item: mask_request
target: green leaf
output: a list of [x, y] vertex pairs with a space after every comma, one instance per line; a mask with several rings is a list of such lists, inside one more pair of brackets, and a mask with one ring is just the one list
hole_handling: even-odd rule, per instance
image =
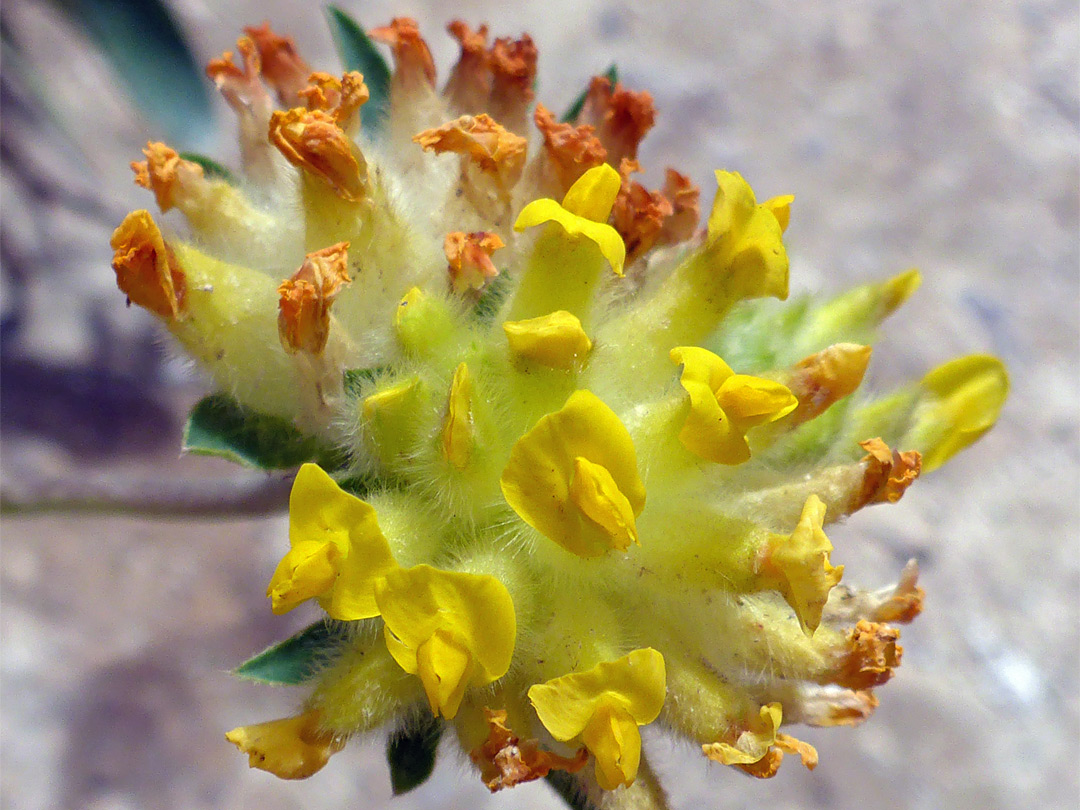
[[180, 152], [179, 157], [183, 159], [197, 164], [203, 168], [205, 176], [209, 179], [219, 178], [231, 184], [236, 185], [236, 179], [232, 172], [224, 166], [210, 158], [194, 152]]
[[327, 621], [318, 621], [282, 642], [268, 648], [233, 670], [233, 674], [245, 679], [273, 685], [299, 685], [310, 679], [338, 650], [345, 636], [343, 631]]
[[476, 302], [471, 313], [472, 318], [479, 323], [489, 323], [493, 320], [502, 304], [511, 290], [510, 277], [503, 272], [486, 285], [480, 297]]
[[392, 789], [395, 796], [409, 792], [423, 784], [432, 774], [435, 764], [438, 744], [444, 729], [443, 722], [427, 711], [419, 724], [403, 729], [392, 735], [388, 742], [386, 754], [390, 770]]
[[190, 412], [183, 436], [183, 451], [199, 455], [218, 456], [242, 465], [262, 469], [289, 469], [317, 458], [325, 451], [318, 441], [303, 434], [285, 419], [245, 409], [235, 399], [223, 394], [215, 394], [202, 399]]
[[[560, 120], [563, 123], [574, 123], [580, 115], [587, 97], [588, 91], [586, 87], [572, 103]], [[603, 75], [610, 80], [613, 86], [618, 82], [618, 73], [616, 65], [613, 63], [608, 68]]]
[[210, 142], [214, 125], [207, 80], [163, 0], [57, 0], [57, 4], [71, 19], [74, 25], [92, 39], [132, 94], [137, 107], [152, 122], [165, 130], [172, 141], [187, 146], [199, 146]]
[[329, 5], [326, 9], [327, 18], [334, 43], [346, 71], [356, 70], [362, 73], [371, 96], [361, 109], [362, 126], [370, 133], [377, 134], [381, 129], [388, 111], [390, 90], [390, 71], [386, 61], [359, 24], [337, 6]]
[[348, 369], [343, 372], [343, 383], [345, 391], [352, 396], [359, 396], [365, 384], [370, 383], [386, 373], [390, 371], [391, 367], [389, 365], [358, 369]]

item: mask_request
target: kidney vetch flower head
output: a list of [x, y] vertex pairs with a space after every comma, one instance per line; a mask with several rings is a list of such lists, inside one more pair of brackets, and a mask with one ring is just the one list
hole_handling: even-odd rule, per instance
[[[118, 284], [130, 301], [150, 310], [211, 376], [218, 390], [191, 412], [185, 446], [265, 469], [298, 468], [289, 505], [289, 544], [266, 589], [274, 614], [316, 602], [326, 617], [240, 666], [239, 675], [269, 683], [306, 684], [306, 698], [293, 717], [239, 727], [226, 735], [259, 767], [285, 779], [310, 776], [354, 735], [388, 725], [394, 789], [407, 790], [429, 774], [440, 733], [451, 728], [492, 792], [545, 776], [576, 807], [664, 807], [664, 795], [642, 751], [640, 727], [654, 724], [690, 739], [709, 760], [768, 778], [789, 752], [813, 769], [815, 749], [788, 733], [792, 724], [851, 725], [867, 719], [902, 656], [895, 626], [918, 615], [923, 597], [912, 561], [892, 588], [864, 590], [843, 583], [827, 526], [871, 504], [896, 502], [919, 475], [941, 465], [993, 426], [1008, 388], [1003, 366], [989, 355], [957, 358], [884, 398], [859, 392], [877, 327], [920, 285], [914, 270], [819, 301], [787, 299], [789, 261], [783, 241], [793, 197], [759, 199], [739, 173], [718, 170], [712, 207], [699, 230], [700, 190], [670, 168], [662, 189], [639, 184], [638, 145], [655, 121], [651, 96], [622, 86], [614, 72], [596, 78], [561, 119], [533, 98], [537, 51], [530, 36], [489, 40], [486, 26], [448, 25], [462, 53], [440, 90], [429, 48], [410, 18], [368, 31], [334, 8], [329, 19], [348, 70], [341, 74], [316, 71], [270, 25], [252, 28], [206, 70], [239, 118], [242, 172], [151, 142], [132, 169], [164, 213], [178, 208], [188, 223], [185, 238], [143, 209], [130, 214], [112, 236]], [[375, 44], [390, 46], [392, 71]]]

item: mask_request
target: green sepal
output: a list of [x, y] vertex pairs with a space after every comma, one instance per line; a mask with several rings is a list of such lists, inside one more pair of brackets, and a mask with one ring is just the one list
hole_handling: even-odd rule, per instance
[[348, 369], [343, 372], [343, 382], [344, 390], [351, 396], [358, 397], [362, 395], [365, 387], [373, 383], [380, 377], [392, 371], [392, 366], [375, 366], [375, 367], [356, 369]]
[[397, 796], [411, 791], [426, 782], [434, 770], [438, 745], [444, 730], [444, 723], [429, 711], [425, 709], [419, 720], [411, 722], [408, 726], [395, 732], [388, 740], [386, 754], [389, 767], [393, 794]]
[[479, 298], [474, 305], [470, 315], [477, 323], [490, 323], [495, 317], [501, 306], [512, 289], [510, 276], [505, 273], [501, 273], [485, 285]]
[[346, 71], [358, 71], [362, 73], [371, 97], [361, 108], [361, 120], [363, 128], [369, 133], [376, 134], [380, 131], [388, 113], [390, 90], [390, 71], [386, 61], [360, 25], [341, 9], [331, 4], [325, 10], [333, 41]]
[[[571, 104], [560, 119], [561, 123], [574, 123], [580, 115], [587, 97], [588, 91], [588, 87], [579, 94]], [[602, 75], [609, 79], [613, 87], [618, 82], [618, 73], [616, 65], [613, 62]]]
[[184, 430], [182, 448], [184, 452], [221, 457], [244, 466], [267, 470], [292, 468], [326, 454], [325, 448], [314, 438], [306, 436], [285, 419], [245, 409], [235, 399], [224, 394], [213, 394], [198, 402], [190, 413]]
[[179, 158], [195, 163], [203, 168], [205, 176], [209, 179], [221, 179], [233, 185], [236, 185], [236, 179], [232, 172], [226, 167], [210, 158], [198, 153], [192, 152], [179, 152]]
[[268, 648], [233, 670], [233, 674], [244, 679], [271, 685], [299, 685], [309, 680], [334, 657], [345, 637], [342, 627], [324, 619], [313, 624], [287, 639]]

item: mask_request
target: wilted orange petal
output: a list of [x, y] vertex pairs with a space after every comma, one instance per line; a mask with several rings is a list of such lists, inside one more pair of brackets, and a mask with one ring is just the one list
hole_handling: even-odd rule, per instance
[[254, 43], [261, 61], [261, 74], [277, 93], [280, 101], [284, 106], [291, 107], [300, 103], [300, 90], [307, 86], [311, 69], [298, 53], [291, 37], [280, 36], [271, 30], [268, 22], [264, 22], [260, 27], [246, 27], [244, 30]]
[[878, 622], [909, 623], [922, 612], [926, 592], [917, 584], [919, 569], [916, 560], [911, 560], [905, 565], [898, 582], [892, 593], [874, 609], [870, 618]]
[[674, 244], [690, 239], [697, 229], [700, 218], [700, 188], [686, 176], [668, 167], [663, 193], [673, 207], [673, 213], [665, 221], [658, 242], [662, 244]]
[[116, 273], [118, 286], [131, 303], [135, 303], [166, 319], [177, 319], [185, 312], [186, 278], [164, 240], [160, 231], [147, 210], [138, 210], [128, 214], [113, 234], [110, 243], [115, 252], [112, 265]]
[[148, 142], [147, 147], [142, 151], [147, 160], [131, 162], [131, 167], [135, 173], [135, 183], [153, 192], [157, 203], [162, 212], [166, 212], [176, 205], [179, 197], [185, 192], [185, 185], [189, 193], [196, 184], [204, 183], [204, 173], [202, 167], [193, 162], [181, 159], [177, 152], [162, 142]]
[[645, 91], [635, 92], [627, 90], [620, 84], [613, 86], [608, 78], [599, 76], [592, 79], [581, 114], [577, 121], [595, 126], [599, 138], [608, 151], [608, 161], [616, 166], [625, 158], [636, 158], [638, 146], [645, 135], [655, 123], [655, 110], [651, 94]]
[[900, 631], [883, 624], [860, 620], [847, 638], [846, 647], [839, 668], [830, 675], [829, 681], [847, 688], [857, 690], [869, 689], [886, 683], [893, 676], [893, 670], [901, 663], [902, 647], [897, 643]]
[[857, 389], [861, 383], [871, 356], [871, 347], [850, 343], [839, 343], [800, 360], [790, 371], [789, 377], [783, 380], [785, 384], [799, 400], [798, 408], [788, 417], [787, 425], [793, 427], [818, 416], [839, 400], [849, 395]]
[[285, 111], [277, 111], [271, 116], [269, 134], [270, 140], [292, 164], [322, 179], [342, 198], [354, 202], [363, 199], [366, 187], [366, 166], [361, 166], [362, 157], [332, 115], [323, 111], [295, 108]]
[[342, 287], [350, 281], [347, 266], [347, 241], [308, 254], [298, 272], [279, 286], [279, 336], [283, 346], [290, 352], [302, 351], [314, 355], [321, 354], [329, 337], [330, 319], [330, 307]]
[[526, 139], [510, 132], [486, 114], [475, 116], [463, 116], [438, 128], [426, 130], [414, 136], [412, 140], [426, 149], [437, 153], [452, 152], [467, 156], [483, 171], [499, 178], [505, 186], [512, 185], [519, 177], [525, 161], [527, 144]]
[[612, 210], [612, 223], [626, 244], [626, 263], [630, 264], [649, 250], [657, 240], [664, 223], [673, 213], [672, 204], [659, 192], [650, 192], [640, 184], [630, 179], [630, 174], [641, 170], [636, 160], [625, 158], [620, 163], [619, 171], [622, 178], [622, 184]]
[[473, 233], [453, 232], [447, 234], [444, 241], [444, 249], [448, 262], [452, 287], [457, 292], [462, 292], [467, 289], [480, 289], [488, 281], [498, 275], [498, 271], [491, 260], [491, 253], [504, 246], [503, 240], [495, 233], [482, 231]]
[[490, 52], [487, 47], [488, 26], [482, 24], [475, 32], [462, 20], [454, 20], [447, 27], [448, 32], [461, 44], [461, 54], [442, 92], [453, 110], [460, 114], [477, 114], [486, 108], [493, 81]]
[[489, 736], [483, 744], [470, 752], [470, 759], [481, 769], [481, 776], [488, 789], [493, 792], [544, 777], [552, 770], [561, 770], [574, 773], [582, 769], [588, 760], [588, 750], [582, 747], [572, 759], [539, 749], [537, 740], [521, 740], [506, 726], [507, 712], [484, 709], [484, 713], [489, 726]]
[[849, 506], [849, 513], [872, 503], [896, 503], [921, 472], [921, 455], [916, 451], [899, 452], [891, 450], [879, 437], [858, 443], [869, 454], [862, 459], [865, 469], [862, 487]]
[[513, 132], [524, 133], [527, 123], [527, 108], [533, 97], [533, 86], [535, 82], [538, 52], [529, 34], [523, 34], [519, 40], [501, 38], [496, 40], [490, 52], [493, 80], [489, 106], [491, 114]]
[[587, 125], [576, 126], [568, 123], [559, 123], [553, 114], [541, 104], [537, 104], [534, 114], [534, 121], [543, 138], [546, 155], [554, 168], [564, 193], [589, 169], [602, 164], [605, 160], [607, 152], [594, 133], [594, 128]]
[[411, 88], [424, 85], [434, 87], [436, 79], [435, 66], [428, 46], [420, 35], [416, 20], [405, 17], [393, 18], [390, 25], [369, 30], [368, 34], [372, 40], [391, 45], [395, 61], [395, 80], [401, 82], [403, 86]]
[[258, 115], [267, 115], [272, 105], [265, 88], [260, 79], [261, 61], [255, 43], [247, 36], [237, 39], [237, 49], [241, 58], [240, 68], [233, 61], [233, 52], [227, 51], [219, 58], [210, 60], [205, 71], [214, 82], [223, 96], [236, 113], [242, 117], [254, 113]]

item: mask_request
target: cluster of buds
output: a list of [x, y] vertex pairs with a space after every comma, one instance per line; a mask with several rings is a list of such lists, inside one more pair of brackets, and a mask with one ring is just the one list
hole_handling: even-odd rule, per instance
[[[825, 528], [868, 505], [897, 502], [918, 476], [941, 465], [992, 427], [1008, 389], [1004, 368], [989, 355], [955, 359], [883, 398], [860, 392], [876, 329], [920, 284], [915, 270], [820, 301], [801, 299], [787, 307], [789, 262], [783, 241], [793, 197], [758, 199], [740, 174], [720, 170], [708, 221], [699, 228], [699, 188], [672, 168], [661, 190], [639, 184], [638, 146], [656, 118], [650, 95], [597, 76], [562, 121], [533, 99], [537, 52], [531, 38], [488, 40], [487, 28], [450, 23], [462, 55], [440, 91], [431, 54], [414, 21], [402, 18], [367, 33], [335, 11], [357, 63], [340, 77], [310, 69], [288, 38], [254, 27], [207, 70], [239, 118], [243, 172], [225, 175], [156, 142], [132, 168], [163, 213], [177, 207], [187, 220], [187, 238], [176, 238], [143, 209], [130, 214], [113, 235], [117, 281], [129, 300], [151, 311], [211, 376], [238, 423], [221, 443], [248, 429], [268, 467], [300, 464], [289, 503], [289, 545], [266, 591], [277, 615], [314, 600], [326, 615], [316, 625], [240, 667], [242, 674], [308, 686], [297, 716], [234, 729], [227, 735], [257, 767], [289, 779], [317, 772], [352, 736], [390, 724], [400, 736], [452, 728], [492, 792], [546, 776], [579, 806], [661, 808], [664, 795], [642, 753], [640, 727], [653, 723], [695, 742], [709, 760], [769, 778], [788, 752], [813, 769], [815, 749], [782, 730], [792, 724], [851, 725], [867, 720], [902, 656], [895, 627], [920, 613], [923, 595], [911, 562], [893, 587], [868, 591], [844, 585]], [[395, 67], [385, 65], [372, 42], [389, 44]]]

